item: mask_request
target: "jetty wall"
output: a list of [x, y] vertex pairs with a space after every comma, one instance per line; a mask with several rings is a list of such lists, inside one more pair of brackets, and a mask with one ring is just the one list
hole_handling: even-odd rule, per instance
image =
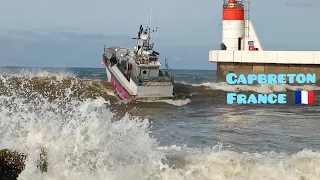
[[305, 74], [310, 73], [315, 73], [318, 82], [320, 79], [320, 51], [233, 51], [213, 50], [209, 52], [209, 62], [217, 62], [217, 81], [225, 81], [225, 78], [228, 73], [243, 74], [287, 74], [291, 73], [296, 74], [301, 73]]

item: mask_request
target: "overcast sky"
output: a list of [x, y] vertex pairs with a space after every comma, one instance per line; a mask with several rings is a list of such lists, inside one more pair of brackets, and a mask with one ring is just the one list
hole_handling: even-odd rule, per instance
[[[170, 66], [175, 69], [214, 69], [215, 65], [208, 62], [208, 50], [218, 48], [221, 41], [221, 26], [222, 0], [141, 0], [137, 1], [129, 0], [116, 1], [106, 0], [0, 0], [0, 65], [14, 66], [99, 67], [102, 59], [103, 45], [111, 46], [115, 45], [133, 47], [135, 42], [131, 38], [136, 36], [140, 23], [146, 24], [152, 7], [152, 25], [156, 24], [159, 28], [154, 48], [159, 51], [161, 59], [168, 58]], [[320, 15], [319, 7], [317, 0], [252, 0], [250, 6], [250, 17], [254, 24], [263, 46], [267, 50], [320, 50], [320, 24], [318, 19]]]

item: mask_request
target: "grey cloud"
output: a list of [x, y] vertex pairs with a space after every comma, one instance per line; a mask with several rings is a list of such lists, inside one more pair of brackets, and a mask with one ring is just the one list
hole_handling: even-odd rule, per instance
[[[120, 36], [118, 37], [114, 37], [110, 35], [96, 34], [85, 34], [65, 32], [43, 31], [29, 31], [10, 29], [2, 30], [0, 34], [0, 65], [23, 66], [77, 66], [81, 67], [86, 66], [92, 67], [99, 66], [104, 44], [111, 45], [114, 43], [126, 44], [122, 42], [125, 38]], [[95, 41], [91, 39], [102, 39], [99, 41]], [[62, 39], [67, 37], [68, 41], [62, 40]]]
[[309, 1], [303, 0], [288, 0], [284, 3], [288, 6], [299, 7], [316, 7], [318, 4], [319, 3], [314, 0], [307, 0]]
[[67, 40], [70, 42], [86, 42], [91, 41], [110, 42], [114, 42], [131, 41], [132, 38], [126, 35], [111, 35], [99, 33], [82, 33], [75, 31], [74, 32], [70, 31], [65, 31], [60, 29], [54, 30], [49, 29], [45, 29], [41, 28], [43, 29], [28, 30], [8, 29], [3, 29], [0, 33], [0, 38], [2, 38], [6, 37], [10, 39], [14, 39], [24, 41], [22, 40], [30, 41], [34, 40], [51, 41], [62, 41]]
[[87, 12], [77, 10], [73, 10], [71, 9], [66, 12], [68, 12], [76, 14], [82, 14]]
[[[34, 31], [12, 30], [8, 30], [11, 36], [4, 36], [0, 33], [0, 54], [0, 65], [15, 66], [49, 66], [53, 67], [57, 66], [74, 67], [100, 67], [100, 63], [103, 50], [103, 45], [112, 46], [117, 45], [130, 47], [134, 46], [135, 42], [130, 36], [98, 34], [86, 34], [58, 31], [50, 30], [52, 31], [40, 30]], [[160, 53], [161, 61], [163, 61], [166, 56], [169, 59], [171, 68], [193, 68], [200, 69], [204, 67], [208, 70], [208, 51], [211, 46], [189, 46], [191, 45], [177, 46], [171, 45], [160, 41], [156, 48]], [[180, 57], [181, 61], [175, 61], [174, 57]], [[65, 37], [69, 41], [63, 41], [61, 37]], [[32, 39], [41, 39], [37, 41]]]

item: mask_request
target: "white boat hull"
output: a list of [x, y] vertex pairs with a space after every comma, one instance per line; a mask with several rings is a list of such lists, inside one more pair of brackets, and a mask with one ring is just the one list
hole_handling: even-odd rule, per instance
[[111, 74], [109, 70], [108, 69], [107, 67], [106, 70], [108, 82], [111, 82]]
[[[172, 83], [162, 83], [160, 82], [151, 84], [143, 83], [141, 85], [137, 85], [132, 79], [130, 79], [130, 83], [122, 74], [116, 73], [118, 72], [113, 70], [117, 69], [119, 69], [115, 66], [111, 67], [106, 67], [106, 71], [108, 78], [108, 80], [112, 85], [119, 97], [120, 95], [120, 97], [125, 100], [140, 99], [156, 98], [155, 99], [161, 98], [159, 99], [166, 98], [174, 98], [173, 85]], [[120, 78], [120, 76], [123, 76], [123, 78]]]

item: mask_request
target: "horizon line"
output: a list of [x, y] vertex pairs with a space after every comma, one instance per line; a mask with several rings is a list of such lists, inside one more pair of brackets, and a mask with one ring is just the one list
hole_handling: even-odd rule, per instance
[[[86, 67], [72, 67], [64, 66], [66, 67], [60, 66], [55, 67], [53, 66], [40, 66], [42, 67], [38, 66], [11, 66], [1, 65], [0, 68], [61, 68], [78, 69], [84, 69], [88, 68], [93, 69], [97, 69], [106, 68], [104, 67], [88, 67], [90, 66]], [[212, 70], [215, 71], [218, 69], [187, 69], [181, 68], [183, 69], [177, 68], [170, 68], [173, 70], [197, 70], [208, 71]], [[159, 68], [162, 70], [164, 69]]]

